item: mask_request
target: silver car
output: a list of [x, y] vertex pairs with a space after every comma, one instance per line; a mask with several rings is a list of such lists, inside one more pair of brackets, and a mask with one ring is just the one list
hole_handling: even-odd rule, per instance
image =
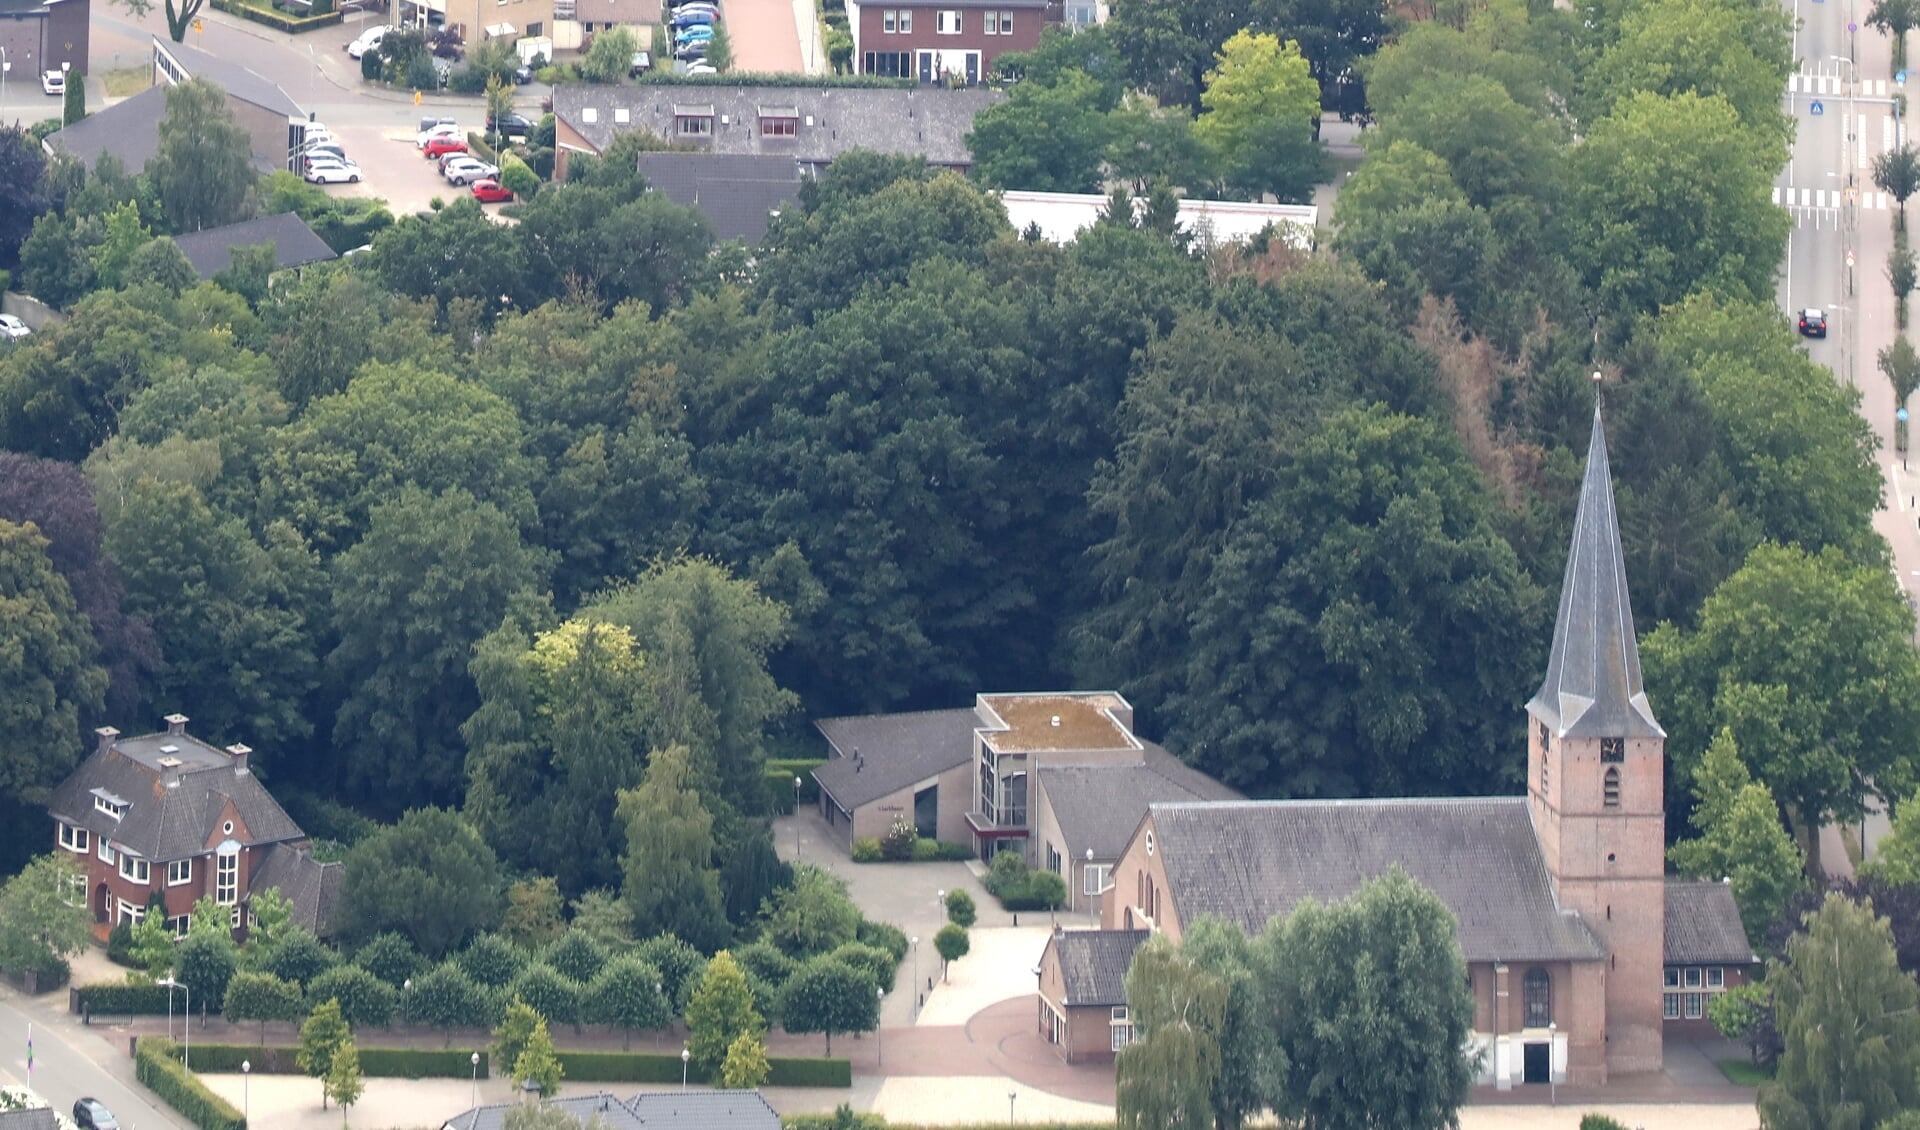
[[451, 185], [464, 186], [475, 180], [498, 178], [499, 170], [497, 166], [468, 155], [461, 154], [450, 156], [443, 166], [443, 174]]

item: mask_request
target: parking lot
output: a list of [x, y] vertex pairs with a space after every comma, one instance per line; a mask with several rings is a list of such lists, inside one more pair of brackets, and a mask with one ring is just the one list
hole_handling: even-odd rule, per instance
[[[437, 162], [426, 159], [415, 144], [421, 113], [410, 107], [394, 107], [392, 126], [352, 125], [328, 126], [345, 147], [350, 158], [361, 167], [362, 179], [358, 184], [325, 185], [326, 191], [335, 195], [384, 199], [395, 216], [427, 210], [435, 196], [448, 203], [466, 194], [468, 189], [451, 185], [439, 174]], [[474, 120], [459, 119], [463, 128], [480, 126], [477, 106]], [[499, 205], [486, 205], [486, 211], [495, 212]]]

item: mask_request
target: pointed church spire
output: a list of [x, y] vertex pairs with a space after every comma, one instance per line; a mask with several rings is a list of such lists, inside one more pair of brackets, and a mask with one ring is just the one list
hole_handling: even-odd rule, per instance
[[1596, 399], [1590, 444], [1545, 680], [1528, 708], [1564, 737], [1664, 737], [1644, 693], [1600, 408]]

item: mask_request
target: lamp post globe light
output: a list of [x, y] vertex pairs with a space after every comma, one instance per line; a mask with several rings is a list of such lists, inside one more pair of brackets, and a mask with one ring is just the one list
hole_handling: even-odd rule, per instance
[[877, 1009], [876, 1014], [876, 1061], [877, 1067], [883, 1067], [884, 1063], [883, 1034], [883, 1018], [880, 1013], [884, 1006], [885, 989], [877, 987], [876, 992]]
[[241, 1067], [243, 1078], [243, 1119], [250, 1117], [250, 1060], [243, 1060]]
[[[1086, 894], [1089, 884], [1088, 878], [1091, 874], [1094, 856], [1094, 850], [1090, 847], [1085, 851], [1086, 865], [1082, 877], [1082, 893]], [[1094, 925], [1098, 927], [1098, 909], [1099, 895], [1096, 890], [1089, 898], [1089, 905], [1090, 917]]]
[[1549, 1052], [1548, 1071], [1550, 1087], [1550, 1106], [1557, 1107], [1557, 1079], [1554, 1072], [1554, 1063], [1557, 1040], [1557, 1022], [1549, 1021]]
[[471, 1054], [470, 1059], [472, 1070], [470, 1097], [470, 1108], [477, 1108], [477, 1068], [480, 1061], [480, 1054], [476, 1051]]
[[1008, 1095], [1009, 1099], [1009, 1123], [1011, 1124], [1014, 1120], [1014, 1103], [1018, 1093], [1014, 1091], [1009, 1091]]
[[683, 1069], [682, 1091], [687, 1090], [687, 1081], [688, 1069], [690, 1061], [690, 1052], [688, 1048], [683, 1046], [681, 1057]]
[[190, 1059], [190, 1042], [191, 994], [189, 986], [170, 976], [155, 983], [169, 988], [169, 1004], [171, 1004], [171, 992], [174, 987], [180, 988], [185, 996], [185, 1008], [183, 1012], [182, 1030], [184, 1039], [183, 1044], [183, 1066], [187, 1066]]

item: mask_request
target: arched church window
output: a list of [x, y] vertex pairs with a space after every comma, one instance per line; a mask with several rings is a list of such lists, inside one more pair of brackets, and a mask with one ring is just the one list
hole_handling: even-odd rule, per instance
[[1545, 1028], [1553, 1021], [1551, 978], [1545, 969], [1536, 967], [1528, 970], [1523, 978], [1523, 1001], [1524, 1015], [1523, 1026], [1529, 1028]]
[[1620, 806], [1620, 799], [1621, 791], [1619, 771], [1617, 767], [1608, 767], [1603, 778], [1603, 805], [1607, 808], [1616, 808]]

